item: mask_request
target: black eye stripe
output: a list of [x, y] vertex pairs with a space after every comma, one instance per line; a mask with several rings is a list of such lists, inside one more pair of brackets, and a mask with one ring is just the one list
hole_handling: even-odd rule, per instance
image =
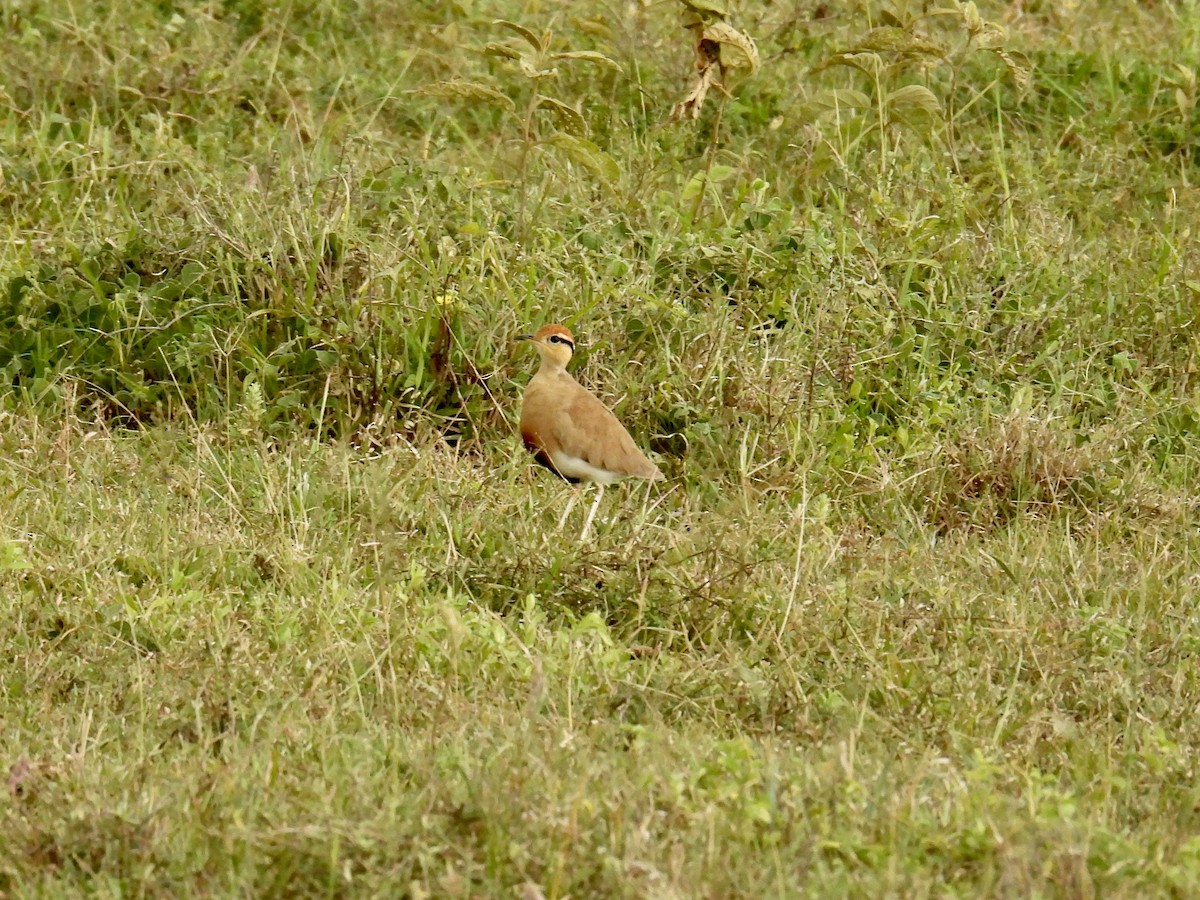
[[571, 341], [566, 338], [559, 335], [553, 335], [548, 338], [549, 342], [564, 344], [573, 349], [574, 345]]

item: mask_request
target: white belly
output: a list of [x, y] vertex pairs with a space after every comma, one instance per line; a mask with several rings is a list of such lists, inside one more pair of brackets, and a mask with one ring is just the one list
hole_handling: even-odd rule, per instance
[[581, 458], [560, 451], [551, 455], [551, 459], [557, 471], [566, 477], [608, 485], [620, 481], [624, 476], [606, 469], [594, 466]]

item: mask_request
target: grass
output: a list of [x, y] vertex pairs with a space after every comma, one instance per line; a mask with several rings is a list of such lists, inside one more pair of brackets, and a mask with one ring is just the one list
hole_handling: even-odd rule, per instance
[[[968, 38], [965, 15], [921, 17], [907, 7], [747, 5], [735, 22], [757, 38], [763, 67], [685, 125], [666, 122], [685, 91], [692, 50], [668, 5], [239, 3], [22, 4], [0, 31], [0, 600], [10, 626], [0, 631], [0, 895], [581, 896], [1191, 896], [1200, 890], [1197, 474], [1200, 470], [1196, 113], [1200, 15], [1187, 3], [982, 6], [1007, 28], [995, 49]], [[581, 340], [577, 375], [610, 402], [669, 475], [667, 485], [609, 491], [589, 546], [552, 530], [571, 489], [533, 468], [513, 428], [531, 360], [510, 338], [546, 321], [566, 321]], [[557, 76], [532, 79], [492, 41], [521, 53], [522, 36], [496, 17], [553, 34], [547, 52], [601, 52], [619, 65], [560, 58]], [[871, 75], [835, 61], [845, 49], [879, 56]], [[946, 58], [921, 57], [915, 39], [942, 45]]]

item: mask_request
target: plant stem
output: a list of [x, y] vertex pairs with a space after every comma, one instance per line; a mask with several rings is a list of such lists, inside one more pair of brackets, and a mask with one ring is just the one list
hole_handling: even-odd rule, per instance
[[527, 217], [528, 171], [529, 156], [535, 141], [534, 132], [534, 117], [540, 98], [537, 81], [534, 80], [531, 96], [523, 118], [522, 145], [519, 167], [520, 193], [519, 202], [519, 238], [522, 245], [527, 247], [530, 224]]
[[717, 108], [710, 137], [702, 179], [701, 187], [694, 200], [689, 221], [694, 224], [699, 214], [708, 186], [709, 174], [714, 162], [719, 139], [719, 131], [722, 119], [726, 98], [722, 96]]

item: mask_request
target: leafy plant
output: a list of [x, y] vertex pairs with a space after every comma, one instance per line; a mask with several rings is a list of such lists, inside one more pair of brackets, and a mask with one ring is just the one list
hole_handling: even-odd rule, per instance
[[722, 0], [682, 0], [681, 23], [691, 35], [694, 55], [694, 74], [688, 95], [673, 108], [672, 117], [676, 120], [698, 119], [709, 91], [716, 89], [720, 95], [717, 111], [712, 122], [704, 168], [691, 177], [685, 188], [681, 200], [692, 203], [689, 221], [697, 220], [705, 196], [713, 185], [718, 184], [733, 174], [733, 169], [724, 167], [714, 168], [725, 101], [731, 94], [731, 80], [735, 73], [754, 74], [761, 65], [758, 51], [752, 37], [730, 24], [727, 6]]
[[730, 96], [730, 79], [736, 73], [744, 71], [745, 75], [752, 75], [761, 67], [760, 57], [755, 43], [751, 37], [731, 24], [727, 6], [722, 0], [678, 0], [682, 5], [681, 24], [692, 36], [695, 72], [688, 95], [673, 108], [672, 116], [678, 120], [698, 118], [708, 93], [715, 88], [723, 98]]
[[[494, 103], [505, 113], [518, 118], [520, 131], [517, 167], [520, 233], [523, 242], [527, 242], [532, 219], [536, 216], [537, 203], [531, 208], [531, 162], [538, 149], [550, 149], [586, 170], [601, 183], [613, 189], [620, 176], [620, 169], [615, 160], [588, 138], [588, 124], [582, 111], [577, 107], [548, 93], [543, 85], [558, 78], [558, 65], [587, 62], [622, 72], [621, 66], [607, 55], [593, 50], [556, 50], [552, 49], [553, 33], [548, 29], [539, 34], [518, 23], [501, 19], [492, 24], [517, 35], [519, 42], [490, 42], [482, 49], [485, 55], [512, 62], [526, 81], [529, 93], [519, 114], [513, 100], [500, 89], [484, 82], [463, 80], [437, 82], [417, 89], [417, 93], [445, 98]], [[552, 123], [549, 128], [539, 125], [539, 118], [549, 117]]]
[[[831, 113], [849, 126], [852, 146], [874, 135], [878, 141], [881, 173], [885, 172], [897, 143], [889, 135], [899, 127], [928, 139], [945, 131], [954, 158], [954, 125], [961, 108], [955, 105], [962, 67], [973, 55], [984, 51], [1000, 58], [1020, 91], [1029, 88], [1030, 64], [1024, 53], [1008, 48], [1006, 30], [996, 22], [982, 19], [975, 2], [955, 0], [952, 8], [939, 8], [913, 15], [907, 2], [878, 12], [880, 23], [819, 63], [814, 74], [836, 66], [852, 68], [866, 77], [870, 87], [869, 94], [845, 87], [820, 91], [807, 102], [807, 115], [817, 117]], [[944, 68], [950, 72], [950, 85], [942, 98], [930, 87], [929, 73]], [[947, 20], [957, 27], [949, 29], [931, 27]], [[968, 105], [975, 103], [982, 92], [976, 91]], [[927, 83], [918, 83], [913, 76], [921, 78]]]

